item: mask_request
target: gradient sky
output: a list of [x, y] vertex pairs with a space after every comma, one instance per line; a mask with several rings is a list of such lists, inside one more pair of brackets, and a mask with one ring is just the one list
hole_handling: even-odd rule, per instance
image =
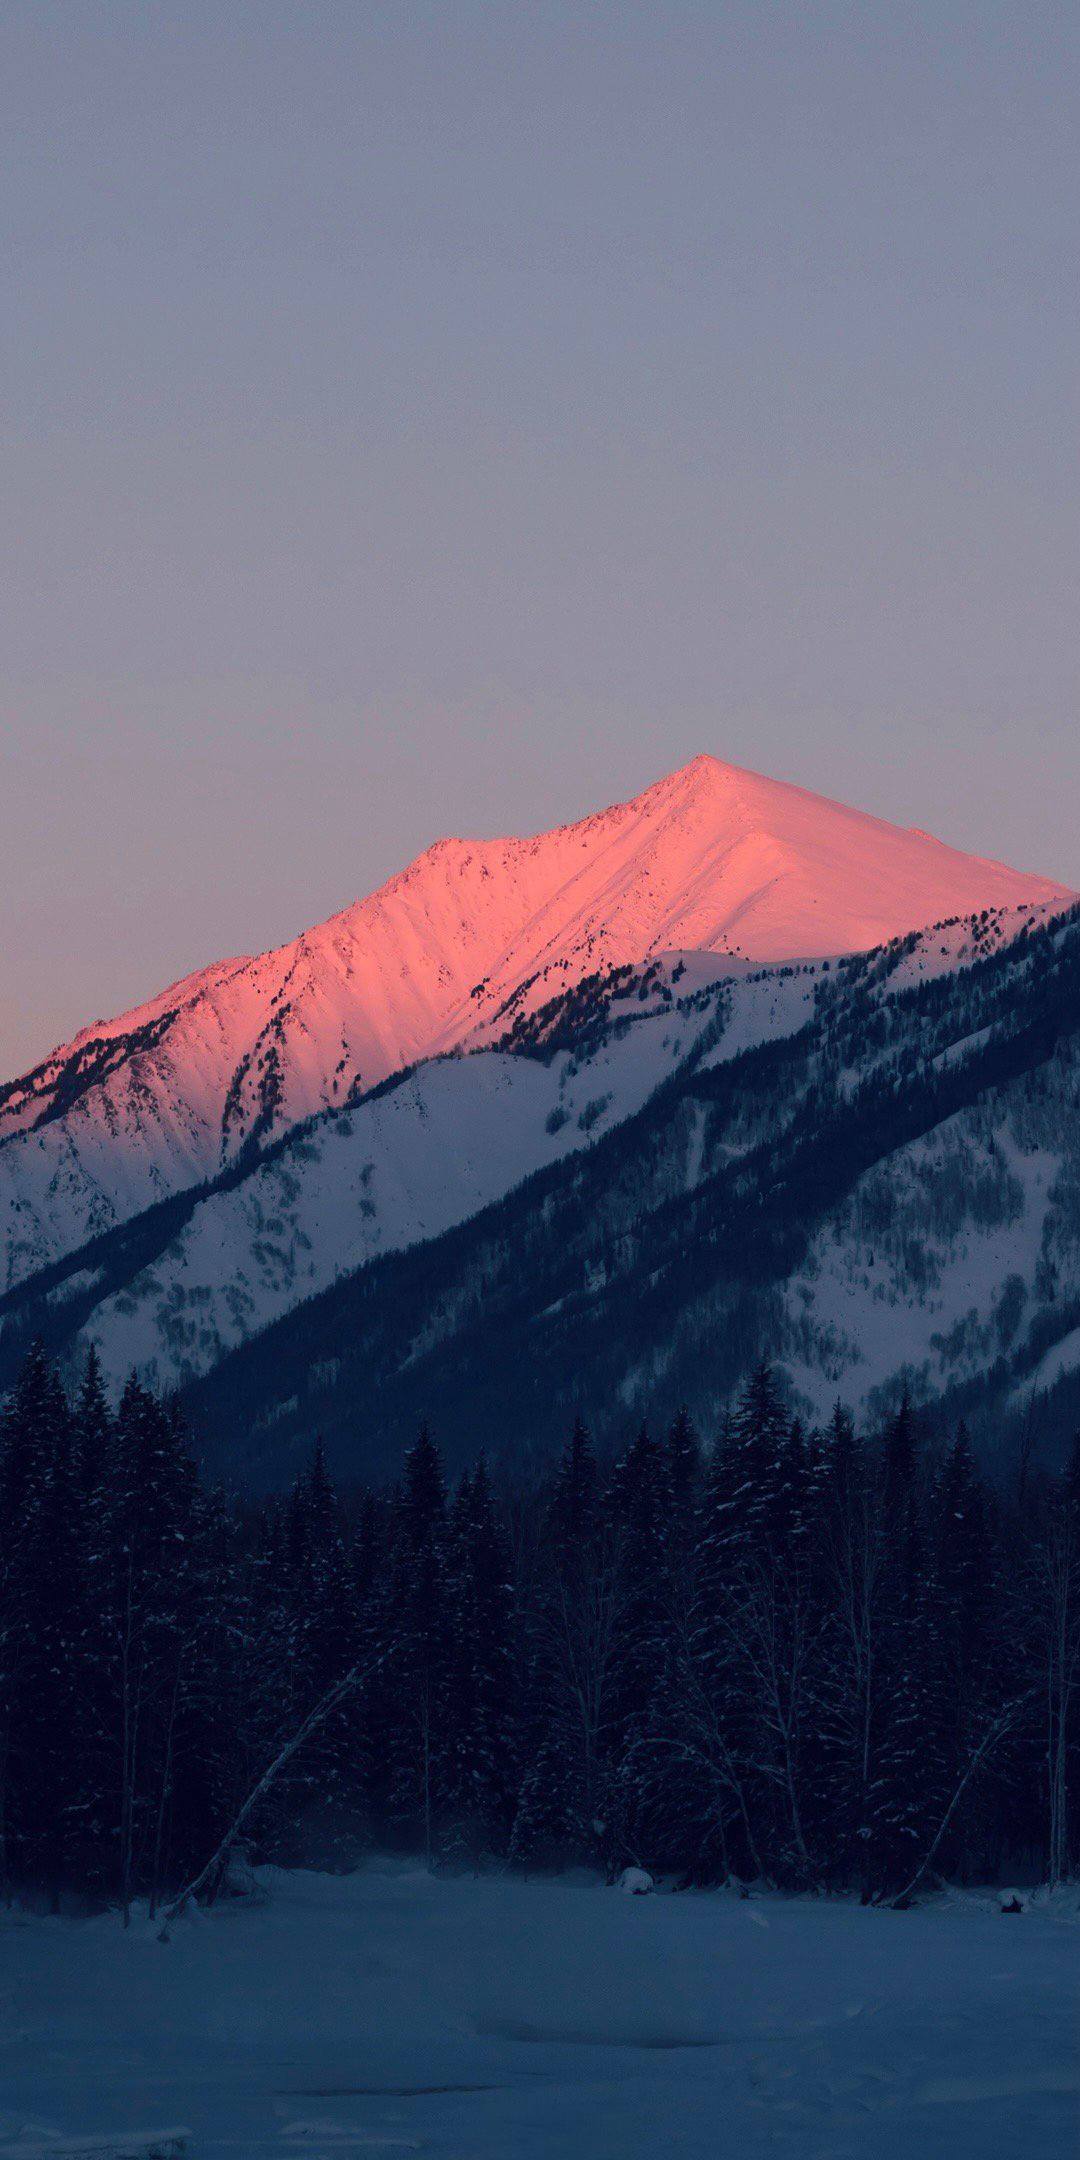
[[423, 0], [243, 0], [6, 0], [0, 23], [2, 574], [0, 589], [0, 1074], [212, 958], [281, 941], [373, 886], [441, 832], [536, 829], [632, 793], [702, 748], [1080, 885], [1078, 674], [1080, 8], [1069, 5], [829, 4]]

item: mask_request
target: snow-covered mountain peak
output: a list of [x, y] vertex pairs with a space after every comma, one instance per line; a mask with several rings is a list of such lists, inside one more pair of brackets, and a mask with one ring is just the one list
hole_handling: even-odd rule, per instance
[[[701, 947], [754, 960], [798, 958], [861, 949], [940, 919], [995, 906], [1029, 905], [1067, 897], [1062, 885], [957, 850], [922, 830], [903, 827], [703, 753], [638, 794], [552, 830], [524, 837], [439, 839], [385, 885], [326, 926], [366, 942], [374, 924], [409, 923], [430, 932], [447, 909], [458, 918], [466, 951], [488, 949], [469, 991], [480, 988], [483, 1010], [530, 971], [571, 963], [579, 933], [604, 965], [625, 964], [662, 949]], [[448, 1046], [461, 1016], [452, 1009], [438, 1046]]]
[[315, 1112], [352, 1101], [400, 1068], [444, 1052], [483, 1046], [586, 977], [645, 962], [664, 952], [702, 952], [739, 964], [812, 958], [866, 950], [908, 931], [989, 908], [1030, 907], [1065, 897], [1062, 887], [959, 852], [940, 842], [703, 754], [640, 793], [570, 824], [527, 837], [438, 840], [382, 887], [275, 951], [213, 963], [116, 1019], [89, 1026], [30, 1073], [0, 1090], [0, 1234], [7, 1282], [156, 1200], [217, 1174], [224, 1164]]

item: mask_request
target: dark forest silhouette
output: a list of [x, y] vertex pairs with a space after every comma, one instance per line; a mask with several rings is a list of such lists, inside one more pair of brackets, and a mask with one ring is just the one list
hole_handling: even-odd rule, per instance
[[939, 1875], [973, 1880], [1020, 1869], [1059, 1881], [1080, 1853], [1080, 1450], [1058, 1478], [1022, 1465], [1007, 1492], [987, 1485], [962, 1428], [941, 1444], [906, 1399], [881, 1433], [864, 1438], [839, 1405], [825, 1431], [805, 1431], [764, 1364], [706, 1447], [682, 1414], [662, 1438], [643, 1429], [615, 1462], [601, 1465], [579, 1423], [551, 1475], [526, 1492], [494, 1485], [482, 1458], [449, 1490], [436, 1444], [422, 1432], [390, 1491], [336, 1493], [320, 1449], [287, 1498], [237, 1505], [199, 1482], [181, 1415], [131, 1380], [114, 1413], [93, 1360], [71, 1400], [39, 1344], [29, 1352], [0, 1424], [0, 1862], [8, 1892], [158, 1905], [204, 1865], [264, 1772], [347, 1672], [359, 1673], [266, 1791], [247, 1826], [258, 1859], [347, 1866], [372, 1844], [416, 1850], [441, 1865], [639, 1865], [688, 1883], [751, 1879], [902, 1901]]

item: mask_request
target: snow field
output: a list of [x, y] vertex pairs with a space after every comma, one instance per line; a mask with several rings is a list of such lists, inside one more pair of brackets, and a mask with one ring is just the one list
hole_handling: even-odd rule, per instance
[[269, 1871], [270, 1903], [194, 1917], [164, 1947], [144, 1919], [125, 1936], [114, 1915], [81, 1922], [6, 1916], [0, 1926], [3, 2021], [0, 2056], [0, 2157], [32, 2139], [45, 2146], [165, 2122], [189, 2124], [192, 2160], [419, 2152], [472, 2160], [610, 2160], [790, 2154], [806, 2160], [1045, 2160], [1074, 2151], [1080, 2126], [1080, 1937], [1075, 1914], [1046, 1907], [1004, 1917], [994, 1897], [937, 1903], [902, 1915], [835, 1902], [704, 1894], [621, 1896], [592, 1883], [432, 1877], [407, 1865], [383, 1861], [347, 1878]]

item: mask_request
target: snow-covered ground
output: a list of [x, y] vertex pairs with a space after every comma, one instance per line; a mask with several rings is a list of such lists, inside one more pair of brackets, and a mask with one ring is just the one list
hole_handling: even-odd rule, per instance
[[144, 1922], [124, 1936], [114, 1916], [79, 1922], [7, 1916], [1, 1921], [0, 2156], [25, 2138], [188, 2124], [193, 2157], [428, 2153], [472, 2160], [620, 2160], [786, 2154], [809, 2160], [1047, 2160], [1076, 2150], [1080, 2123], [1080, 1936], [1075, 1906], [1002, 1917], [992, 1900], [893, 1913], [838, 1903], [704, 1895], [628, 1897], [588, 1884], [434, 1878], [407, 1866], [380, 1862], [349, 1878], [272, 1873], [270, 1903], [184, 1922], [164, 1947]]

